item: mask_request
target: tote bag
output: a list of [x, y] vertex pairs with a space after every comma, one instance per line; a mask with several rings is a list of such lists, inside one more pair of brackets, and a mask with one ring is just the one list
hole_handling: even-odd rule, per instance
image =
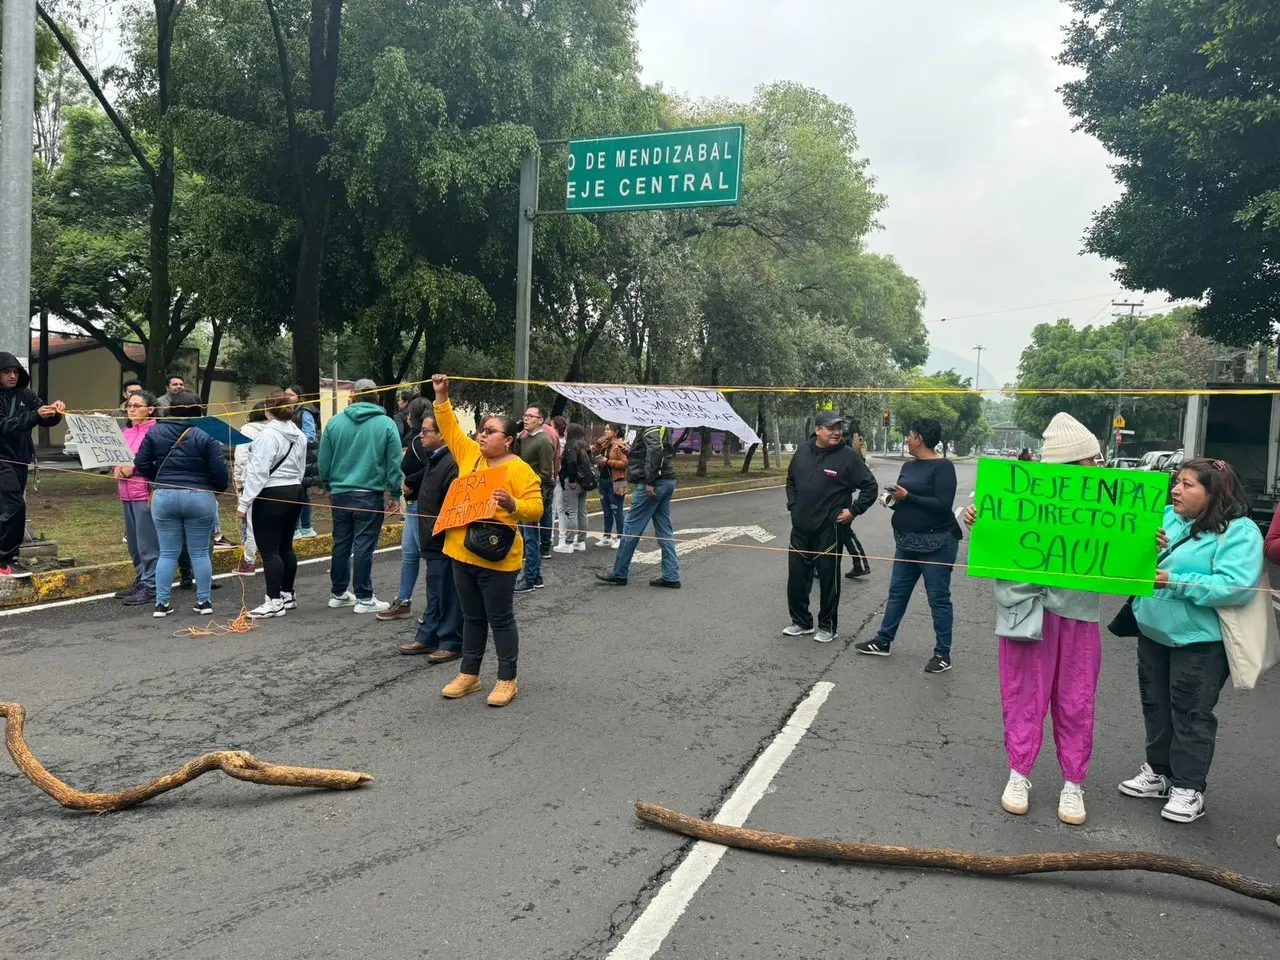
[[1242, 606], [1217, 608], [1233, 686], [1236, 690], [1252, 690], [1261, 674], [1280, 662], [1280, 645], [1265, 568], [1253, 594], [1249, 602]]

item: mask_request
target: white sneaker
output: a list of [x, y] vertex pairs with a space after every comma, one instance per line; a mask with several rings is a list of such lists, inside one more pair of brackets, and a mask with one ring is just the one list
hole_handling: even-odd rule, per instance
[[285, 610], [295, 610], [299, 608], [294, 593], [286, 592], [282, 591], [281, 598]]
[[585, 552], [587, 548], [585, 540], [577, 541], [573, 546], [573, 550], [576, 552]]
[[616, 537], [611, 543], [611, 547], [616, 550], [620, 547], [621, 539]]
[[805, 628], [793, 623], [782, 630], [782, 635], [790, 637], [795, 637], [814, 634], [815, 632], [814, 627]]
[[1062, 789], [1058, 811], [1058, 817], [1061, 822], [1071, 825], [1080, 825], [1086, 823], [1086, 815], [1083, 788], [1079, 785], [1066, 783]]
[[367, 601], [357, 601], [354, 606], [354, 614], [375, 614], [385, 612], [390, 608], [390, 603], [378, 600], [376, 596]]
[[814, 636], [814, 640], [819, 643], [829, 643], [837, 639], [838, 634], [831, 630], [819, 628]]
[[1025, 815], [1029, 808], [1029, 793], [1031, 786], [1029, 779], [1012, 771], [1001, 798], [1002, 807], [1009, 813], [1020, 816]]
[[552, 552], [560, 554], [570, 554], [575, 552], [575, 549], [573, 545], [568, 543], [561, 543], [553, 547]]
[[1149, 764], [1144, 762], [1136, 776], [1119, 784], [1119, 791], [1128, 796], [1140, 798], [1168, 798], [1172, 785], [1169, 778], [1156, 774]]
[[357, 602], [355, 596], [349, 590], [340, 595], [331, 595], [328, 604], [329, 608], [336, 609], [355, 606]]
[[254, 619], [264, 619], [268, 618], [281, 617], [285, 615], [285, 607], [283, 598], [275, 600], [268, 597], [263, 604], [249, 612], [249, 616]]
[[597, 540], [597, 546], [602, 547], [612, 547], [613, 539], [611, 535], [602, 535], [600, 539]]
[[1169, 800], [1162, 810], [1161, 815], [1164, 819], [1181, 823], [1190, 823], [1205, 815], [1204, 795], [1200, 792], [1189, 788], [1181, 788], [1173, 787], [1170, 791]]

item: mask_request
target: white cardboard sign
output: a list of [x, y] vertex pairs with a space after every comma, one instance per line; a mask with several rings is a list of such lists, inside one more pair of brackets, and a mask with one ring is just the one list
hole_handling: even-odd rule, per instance
[[603, 386], [568, 383], [549, 383], [550, 388], [570, 400], [581, 404], [606, 421], [643, 426], [691, 427], [701, 426], [732, 433], [748, 445], [761, 443], [760, 438], [734, 410], [721, 392], [712, 390], [631, 386]]
[[113, 417], [70, 414], [64, 414], [68, 432], [74, 437], [77, 454], [84, 469], [97, 469], [121, 465], [132, 465], [136, 459], [125, 442], [120, 428]]

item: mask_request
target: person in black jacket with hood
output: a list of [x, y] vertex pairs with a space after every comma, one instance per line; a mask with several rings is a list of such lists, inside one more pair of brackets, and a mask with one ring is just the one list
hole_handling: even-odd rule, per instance
[[840, 586], [841, 525], [848, 525], [876, 501], [876, 481], [861, 455], [842, 442], [846, 422], [836, 413], [826, 412], [818, 414], [816, 435], [798, 449], [789, 464], [786, 483], [787, 505], [792, 521], [788, 567], [787, 595], [791, 624], [782, 631], [787, 637], [815, 634], [810, 605], [810, 595], [815, 571], [820, 583], [820, 606], [815, 641], [826, 643], [836, 639]]
[[459, 473], [454, 457], [445, 444], [433, 416], [429, 414], [423, 418], [420, 436], [424, 457], [423, 470], [415, 476], [406, 476], [406, 491], [416, 495], [418, 534], [421, 553], [427, 567], [427, 604], [425, 615], [413, 641], [399, 646], [399, 653], [407, 655], [426, 654], [429, 664], [445, 663], [460, 657], [462, 646], [462, 617], [460, 601], [454, 579], [453, 560], [444, 554], [445, 532], [434, 534], [434, 524], [442, 508], [449, 488]]
[[19, 578], [31, 575], [17, 559], [25, 533], [26, 523], [25, 489], [29, 464], [34, 460], [35, 450], [30, 431], [37, 426], [52, 427], [59, 423], [65, 406], [60, 400], [47, 405], [29, 388], [30, 376], [11, 352], [0, 352], [0, 578]]

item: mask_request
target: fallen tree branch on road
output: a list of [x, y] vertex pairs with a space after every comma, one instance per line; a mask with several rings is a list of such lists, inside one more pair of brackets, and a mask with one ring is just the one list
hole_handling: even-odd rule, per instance
[[1001, 877], [1054, 872], [1135, 870], [1179, 876], [1208, 883], [1249, 898], [1280, 905], [1280, 884], [1271, 884], [1194, 861], [1154, 853], [1135, 851], [1099, 851], [993, 856], [943, 849], [893, 846], [786, 835], [723, 825], [691, 816], [643, 800], [635, 805], [637, 818], [677, 833], [725, 846], [784, 856], [893, 866], [943, 869], [976, 875]]
[[201, 755], [174, 772], [157, 778], [143, 785], [115, 793], [88, 793], [72, 788], [50, 773], [33, 755], [24, 739], [25, 708], [20, 704], [0, 702], [0, 717], [5, 719], [4, 744], [19, 769], [33, 784], [67, 808], [102, 813], [119, 811], [136, 806], [216, 769], [236, 779], [265, 785], [338, 790], [350, 790], [372, 781], [372, 775], [359, 772], [286, 766], [263, 761], [244, 751], [217, 751]]

